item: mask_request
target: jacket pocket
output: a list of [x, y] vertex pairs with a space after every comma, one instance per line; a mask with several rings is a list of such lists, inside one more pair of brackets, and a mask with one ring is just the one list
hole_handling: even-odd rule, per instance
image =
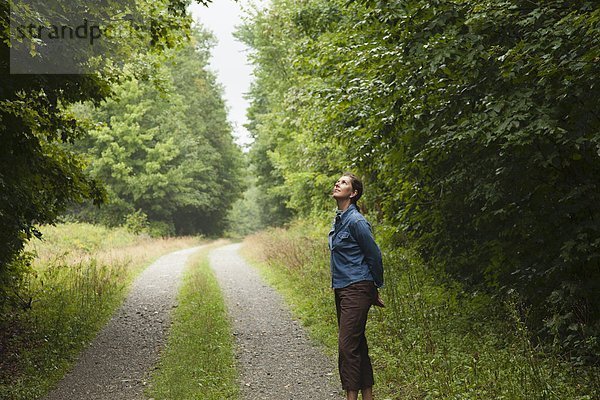
[[347, 231], [341, 231], [337, 236], [340, 241], [348, 239], [350, 237], [350, 233]]
[[352, 238], [349, 231], [342, 231], [338, 233], [334, 236], [333, 243], [333, 247], [336, 248], [346, 248], [350, 246], [351, 246]]

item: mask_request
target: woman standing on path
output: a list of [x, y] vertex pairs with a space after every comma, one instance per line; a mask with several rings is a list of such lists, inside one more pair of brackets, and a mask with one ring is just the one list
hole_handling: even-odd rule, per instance
[[381, 254], [372, 234], [370, 226], [360, 212], [356, 203], [362, 195], [363, 189], [361, 181], [353, 174], [345, 173], [334, 185], [332, 196], [336, 201], [338, 209], [332, 229], [329, 233], [329, 247], [331, 251], [331, 263], [332, 285], [334, 289], [339, 332], [338, 339], [339, 358], [338, 363], [342, 385], [348, 400], [356, 400], [360, 390], [364, 400], [372, 400], [373, 372], [369, 355], [365, 331], [368, 313], [371, 305], [383, 306], [378, 294], [377, 288], [383, 286], [383, 268]]

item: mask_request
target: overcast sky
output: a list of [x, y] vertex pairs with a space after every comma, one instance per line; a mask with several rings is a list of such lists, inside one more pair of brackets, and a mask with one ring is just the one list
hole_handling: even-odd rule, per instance
[[[194, 19], [209, 29], [216, 37], [219, 43], [213, 50], [211, 62], [211, 68], [217, 75], [218, 81], [223, 85], [225, 99], [229, 109], [229, 119], [233, 126], [236, 142], [241, 145], [249, 144], [251, 140], [248, 131], [242, 126], [247, 122], [245, 117], [248, 101], [244, 99], [244, 95], [249, 89], [252, 78], [252, 69], [246, 57], [247, 50], [244, 45], [237, 41], [232, 34], [235, 29], [242, 21], [243, 10], [248, 8], [252, 2], [256, 4], [257, 0], [215, 0], [207, 8], [194, 2], [190, 8]], [[257, 1], [260, 5], [266, 1]]]

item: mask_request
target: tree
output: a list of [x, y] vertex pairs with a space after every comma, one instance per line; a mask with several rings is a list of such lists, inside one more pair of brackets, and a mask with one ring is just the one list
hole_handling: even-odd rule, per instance
[[[104, 196], [99, 184], [85, 173], [83, 161], [67, 144], [76, 140], [81, 134], [77, 121], [66, 109], [67, 105], [82, 101], [99, 102], [110, 95], [112, 84], [119, 79], [120, 69], [107, 57], [97, 74], [77, 75], [9, 75], [10, 46], [16, 44], [10, 42], [10, 5], [15, 6], [20, 3], [4, 2], [0, 5], [0, 27], [1, 31], [0, 54], [0, 143], [2, 155], [0, 159], [0, 262], [0, 298], [4, 299], [19, 279], [22, 266], [14, 262], [22, 250], [24, 243], [34, 235], [41, 235], [36, 227], [42, 224], [55, 222], [69, 204], [86, 199], [101, 202]], [[173, 0], [139, 4], [137, 9], [150, 29], [142, 29], [129, 41], [122, 41], [114, 50], [120, 59], [138, 60], [142, 65], [143, 54], [149, 53], [159, 54], [165, 49], [177, 46], [187, 36], [190, 20], [186, 13], [187, 1]], [[32, 63], [36, 61], [36, 51], [31, 51]], [[27, 17], [27, 8], [23, 8], [21, 17]], [[73, 6], [70, 2], [68, 7], [63, 4], [62, 10], [68, 10]], [[142, 76], [149, 67], [139, 69]], [[120, 4], [106, 3], [115, 7]], [[119, 10], [112, 10], [115, 14], [119, 14]]]
[[170, 61], [153, 73], [160, 78], [161, 87], [132, 78], [115, 87], [113, 96], [98, 107], [86, 111], [96, 128], [92, 129], [88, 139], [80, 145], [90, 160], [90, 174], [106, 184], [111, 198], [108, 210], [104, 210], [105, 222], [120, 224], [126, 216], [136, 210], [141, 210], [148, 215], [150, 221], [158, 221], [174, 227], [175, 232], [182, 234], [203, 233], [213, 234], [221, 232], [225, 226], [224, 218], [233, 201], [242, 196], [241, 151], [234, 143], [221, 94], [214, 77], [207, 69], [211, 37], [203, 32], [195, 31], [192, 42], [175, 52]]

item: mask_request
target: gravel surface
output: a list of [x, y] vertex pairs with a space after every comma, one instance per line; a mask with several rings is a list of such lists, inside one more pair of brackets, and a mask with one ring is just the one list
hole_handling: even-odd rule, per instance
[[265, 284], [257, 272], [238, 255], [239, 243], [221, 247], [211, 251], [209, 255], [211, 266], [216, 274], [226, 300], [233, 326], [233, 331], [236, 338], [236, 355], [241, 376], [242, 400], [270, 399], [275, 400], [315, 400], [342, 399], [335, 373], [335, 362], [324, 355], [318, 347], [312, 343], [298, 321], [294, 320], [280, 295], [273, 289]]
[[170, 312], [175, 305], [177, 291], [182, 273], [189, 256], [197, 251], [202, 245], [163, 256], [145, 270], [134, 283], [128, 296], [121, 308], [97, 336], [89, 348], [84, 351], [74, 368], [45, 399], [50, 400], [133, 400], [144, 399], [143, 391], [150, 372], [158, 359], [159, 351], [164, 342], [170, 323]]

